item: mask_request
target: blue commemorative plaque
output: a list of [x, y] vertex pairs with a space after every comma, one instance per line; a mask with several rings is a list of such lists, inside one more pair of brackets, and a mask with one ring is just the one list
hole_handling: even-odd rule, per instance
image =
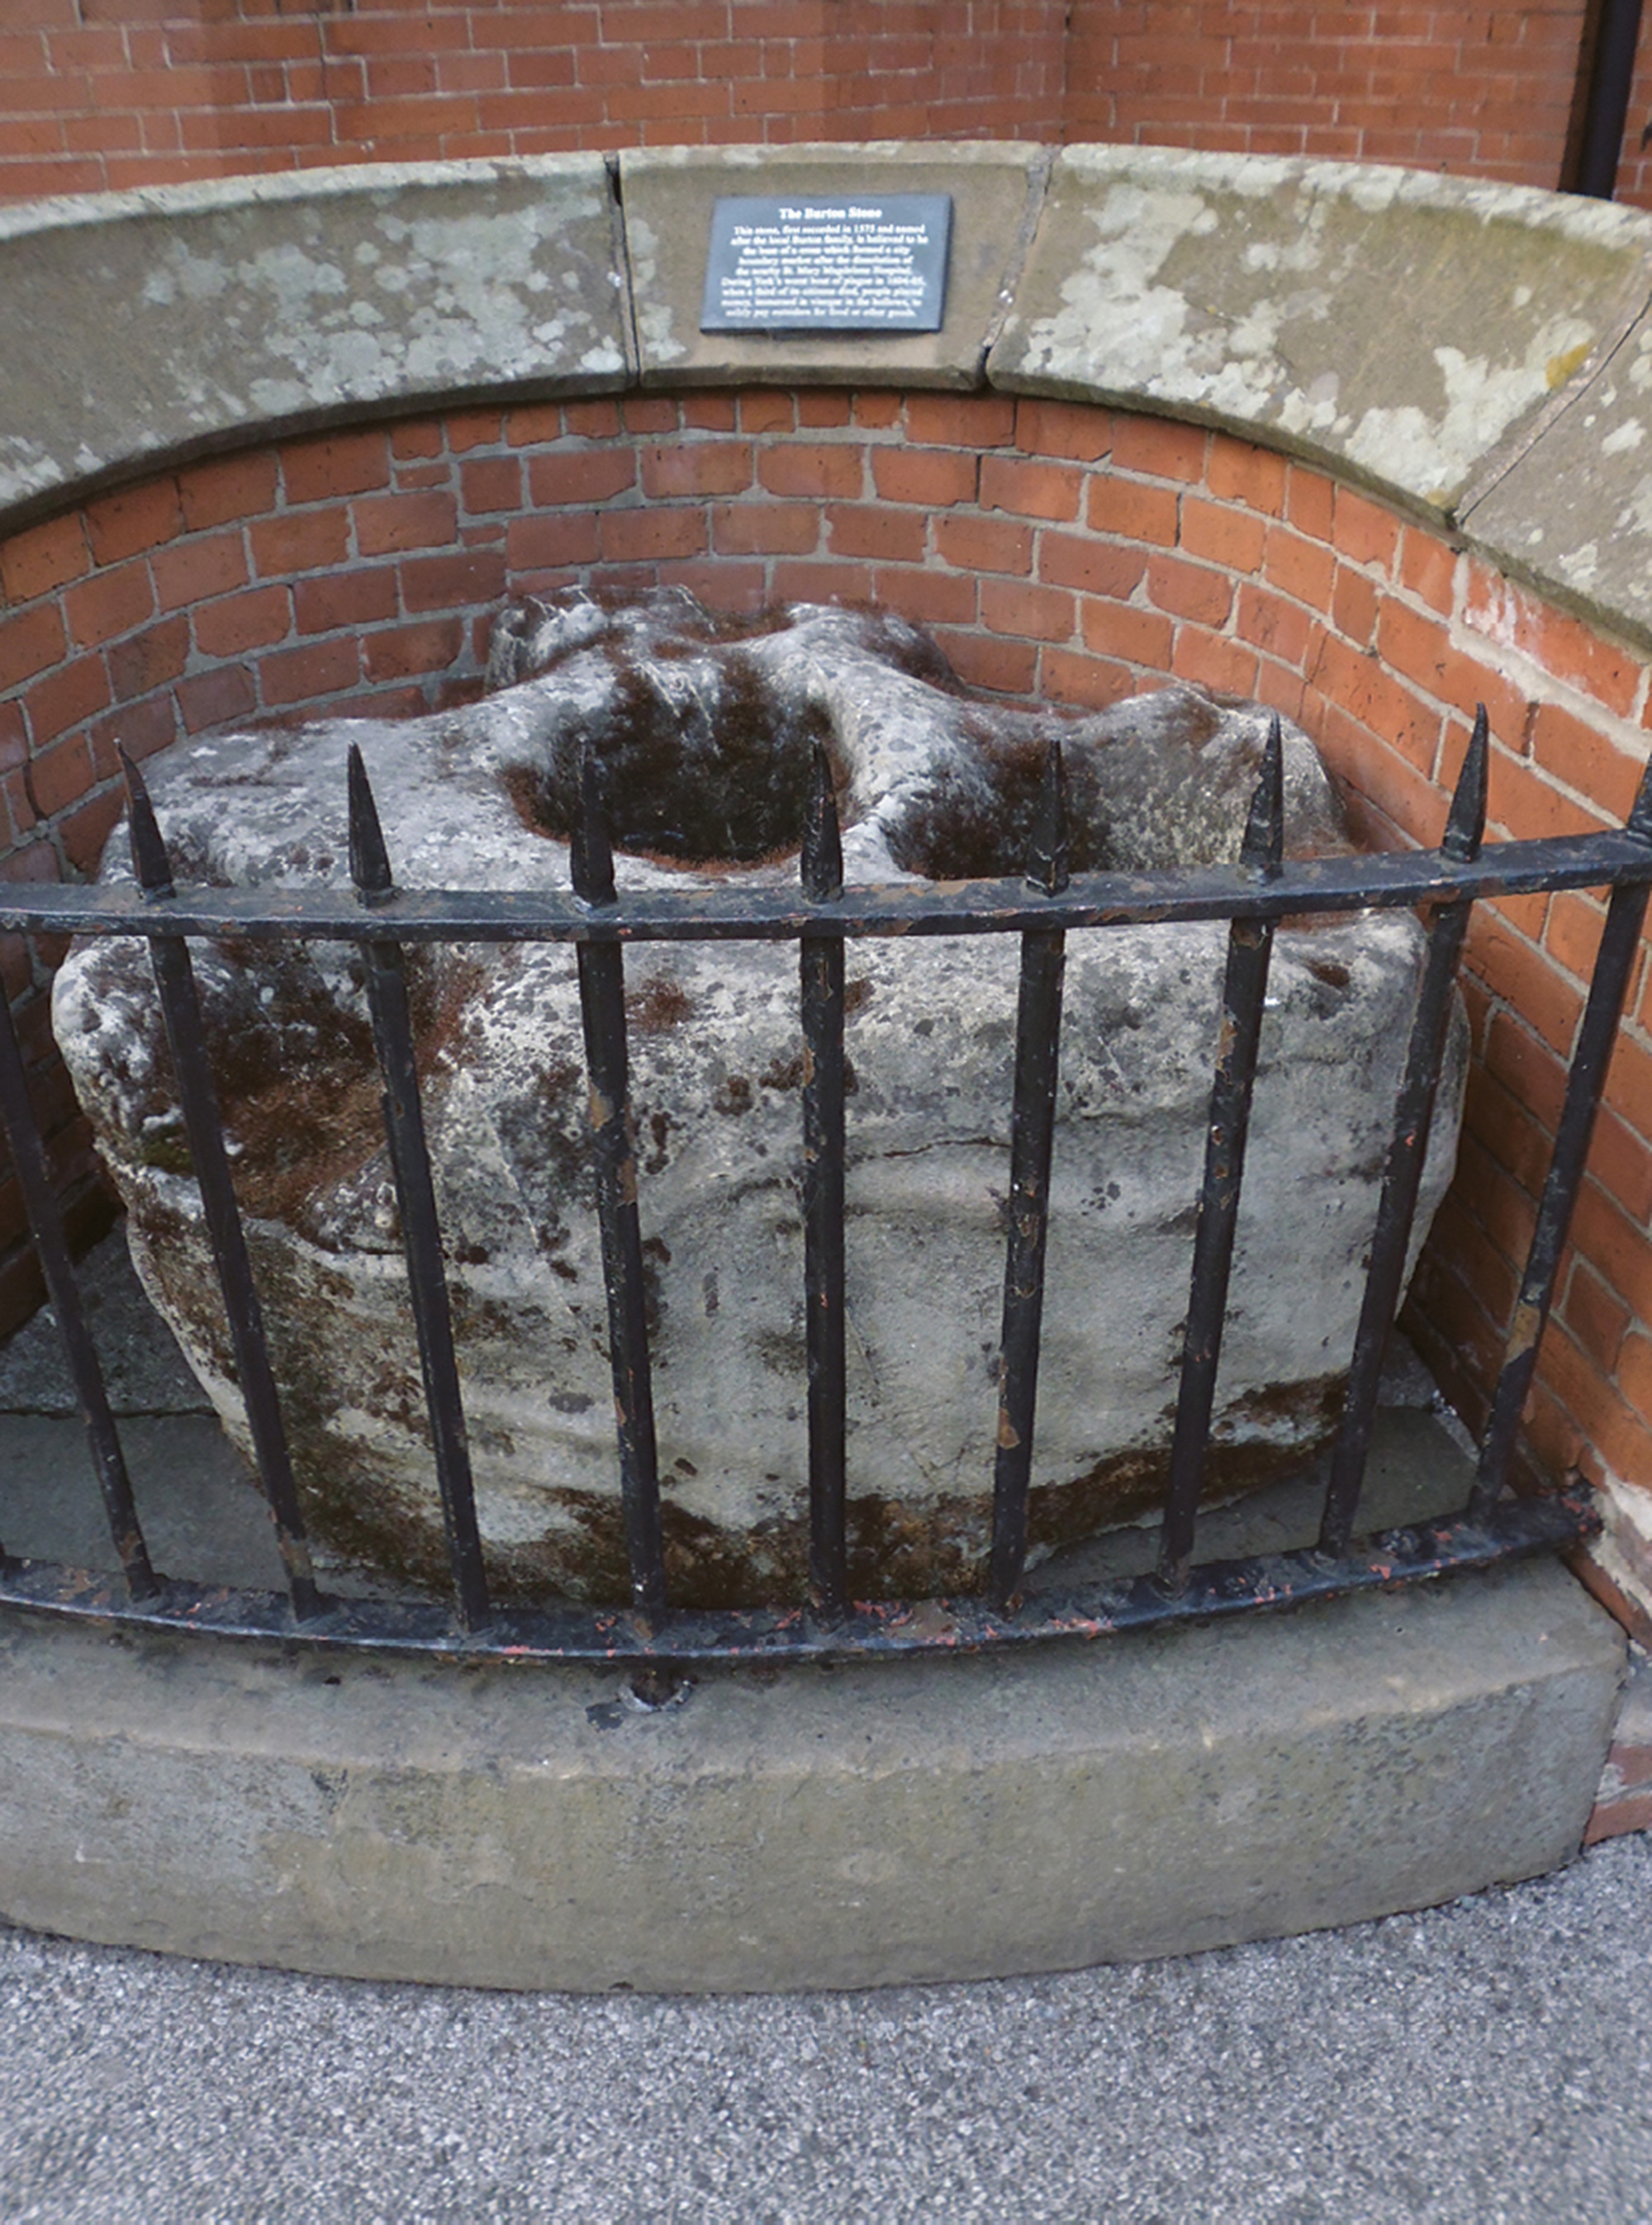
[[943, 324], [952, 199], [945, 194], [858, 193], [800, 193], [793, 198], [722, 197], [713, 212], [700, 329], [703, 332], [825, 330], [837, 332], [936, 332]]

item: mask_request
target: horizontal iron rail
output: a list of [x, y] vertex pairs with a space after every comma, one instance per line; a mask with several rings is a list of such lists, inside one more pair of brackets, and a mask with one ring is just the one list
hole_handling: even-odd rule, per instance
[[1011, 1616], [984, 1597], [853, 1604], [840, 1618], [820, 1617], [809, 1609], [677, 1610], [655, 1617], [632, 1608], [558, 1606], [526, 1613], [501, 1610], [486, 1632], [468, 1636], [441, 1605], [371, 1601], [327, 1601], [319, 1614], [298, 1623], [283, 1594], [162, 1584], [153, 1597], [129, 1602], [118, 1579], [22, 1559], [0, 1569], [0, 1606], [87, 1623], [359, 1651], [527, 1661], [578, 1661], [630, 1665], [949, 1653], [1063, 1639], [1095, 1639], [1130, 1630], [1227, 1618], [1432, 1578], [1573, 1545], [1597, 1533], [1601, 1523], [1585, 1488], [1505, 1500], [1480, 1518], [1450, 1516], [1363, 1538], [1335, 1560], [1314, 1548], [1194, 1567], [1182, 1589], [1169, 1591], [1155, 1575], [1067, 1594], [1032, 1593]]
[[807, 901], [795, 885], [622, 890], [616, 905], [596, 912], [569, 891], [399, 891], [369, 915], [350, 889], [187, 889], [156, 900], [125, 884], [96, 888], [41, 885], [0, 894], [0, 929], [81, 934], [418, 942], [781, 941], [830, 932], [868, 937], [1064, 930], [1238, 919], [1282, 920], [1299, 912], [1333, 914], [1652, 882], [1652, 849], [1643, 837], [1617, 829], [1491, 846], [1471, 861], [1437, 851], [1369, 853], [1287, 862], [1280, 878], [1265, 880], [1242, 867], [1174, 868], [1144, 874], [1077, 874], [1059, 896], [1032, 891], [1023, 878], [848, 889], [841, 898]]

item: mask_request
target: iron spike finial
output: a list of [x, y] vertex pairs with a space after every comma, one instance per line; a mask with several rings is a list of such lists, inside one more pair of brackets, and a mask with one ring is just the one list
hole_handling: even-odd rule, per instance
[[1643, 771], [1636, 798], [1625, 824], [1625, 831], [1640, 839], [1652, 840], [1652, 758], [1649, 758], [1647, 765]]
[[1473, 730], [1450, 807], [1446, 826], [1440, 846], [1443, 854], [1456, 862], [1471, 862], [1478, 856], [1484, 837], [1487, 813], [1489, 755], [1489, 724], [1484, 703], [1478, 704]]
[[168, 898], [175, 895], [175, 886], [168, 854], [145, 783], [137, 767], [123, 745], [117, 745], [128, 796], [129, 841], [134, 872], [144, 897], [154, 899]]
[[1280, 717], [1276, 711], [1271, 717], [1268, 735], [1241, 847], [1240, 865], [1259, 871], [1265, 878], [1277, 878], [1282, 869], [1284, 837], [1283, 777], [1283, 745]]
[[352, 742], [348, 753], [348, 844], [350, 872], [358, 897], [365, 903], [381, 901], [393, 894], [393, 878], [379, 817], [359, 745]]
[[1064, 756], [1059, 734], [1050, 735], [1033, 824], [1026, 878], [1030, 884], [1052, 897], [1064, 891], [1070, 882], [1070, 838]]
[[570, 849], [570, 871], [575, 894], [584, 903], [594, 907], [611, 904], [617, 901], [613, 852], [607, 827], [605, 793], [600, 764], [588, 736], [581, 745], [575, 823]]
[[822, 741], [816, 737], [812, 746], [810, 791], [804, 812], [800, 868], [804, 893], [813, 902], [830, 901], [842, 895], [843, 871], [840, 825], [830, 763]]

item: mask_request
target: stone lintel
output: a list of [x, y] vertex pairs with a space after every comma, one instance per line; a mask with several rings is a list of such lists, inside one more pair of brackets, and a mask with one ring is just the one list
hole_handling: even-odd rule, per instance
[[325, 1656], [297, 1662], [250, 1647], [111, 1639], [80, 1628], [12, 1623], [0, 1646], [0, 1917], [91, 1940], [363, 1977], [581, 1990], [766, 1990], [986, 1976], [1156, 1956], [1373, 1918], [1550, 1870], [1576, 1852], [1597, 1793], [1623, 1670], [1623, 1636], [1561, 1569], [1539, 1563], [1226, 1625], [997, 1657], [706, 1676], [681, 1704], [643, 1713], [612, 1670], [451, 1670]]
[[[642, 382], [648, 388], [737, 384], [975, 389], [982, 384], [984, 361], [1010, 300], [1036, 214], [1050, 156], [1039, 146], [987, 143], [650, 149], [620, 153], [620, 176]], [[750, 195], [816, 201], [830, 193], [864, 197], [879, 192], [950, 195], [954, 205], [944, 321], [938, 333], [701, 333], [699, 324], [711, 215], [719, 197]]]
[[609, 170], [600, 155], [493, 162], [370, 166], [35, 203], [0, 212], [0, 510], [48, 510], [86, 488], [207, 448], [464, 397], [603, 392], [633, 383], [616, 212]]

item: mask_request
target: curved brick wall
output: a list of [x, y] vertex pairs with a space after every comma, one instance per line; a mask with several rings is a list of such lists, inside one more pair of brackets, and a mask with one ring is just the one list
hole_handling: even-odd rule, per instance
[[[1310, 466], [1227, 434], [1087, 405], [1000, 396], [766, 389], [448, 411], [245, 450], [135, 484], [0, 542], [0, 778], [10, 821], [0, 872], [22, 880], [89, 868], [119, 811], [114, 743], [141, 757], [206, 726], [335, 709], [419, 710], [477, 688], [489, 613], [502, 595], [581, 580], [614, 586], [679, 581], [722, 609], [786, 598], [872, 599], [930, 625], [966, 677], [988, 688], [1096, 704], [1172, 674], [1276, 702], [1318, 738], [1365, 837], [1382, 846], [1436, 840], [1476, 699], [1487, 700], [1496, 739], [1490, 803], [1494, 832], [1524, 838], [1622, 819], [1652, 737], [1642, 657], [1507, 582], [1479, 560]], [[1477, 1056], [1460, 1173], [1419, 1273], [1410, 1323], [1451, 1391], [1473, 1415], [1507, 1319], [1602, 910], [1592, 897], [1562, 895], [1480, 909], [1469, 957]], [[1534, 1440], [1547, 1465], [1652, 1475], [1652, 988], [1643, 963], [1615, 1063], [1532, 1414]], [[65, 1181], [86, 1189], [86, 1151], [45, 1030], [44, 966], [13, 942], [3, 966], [51, 1106]], [[0, 1185], [0, 1302], [14, 1319], [33, 1290], [12, 1181]]]

